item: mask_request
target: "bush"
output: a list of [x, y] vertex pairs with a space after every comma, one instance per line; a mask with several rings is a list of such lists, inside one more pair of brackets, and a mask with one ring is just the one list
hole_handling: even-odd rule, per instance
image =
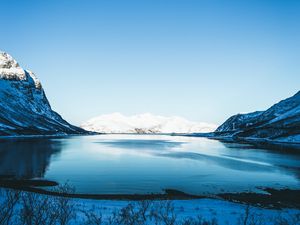
[[205, 219], [200, 216], [196, 217], [198, 218], [186, 218], [182, 221], [182, 225], [217, 225], [218, 223], [216, 219], [214, 218], [211, 220], [207, 220]]
[[[102, 208], [90, 208], [81, 210], [75, 206], [73, 200], [67, 197], [62, 197], [67, 193], [74, 193], [74, 189], [67, 184], [54, 189], [60, 195], [56, 196], [43, 195], [34, 193], [11, 190], [1, 190], [0, 195], [0, 225], [63, 225], [74, 224], [97, 225], [142, 225], [146, 224], [165, 225], [217, 225], [218, 221], [215, 219], [207, 220], [200, 215], [197, 217], [184, 218], [178, 219], [173, 202], [169, 201], [142, 201], [132, 202], [118, 210], [116, 209], [111, 213], [102, 214]], [[283, 215], [279, 214], [271, 220], [264, 221], [263, 216], [258, 214], [256, 210], [252, 210], [251, 206], [247, 205], [235, 224], [240, 225], [300, 225], [300, 213], [296, 214], [288, 214]], [[82, 216], [79, 221], [75, 216], [80, 213]], [[184, 212], [184, 208], [180, 207], [179, 212]]]
[[151, 216], [156, 222], [156, 224], [170, 225], [174, 225], [176, 224], [177, 216], [174, 211], [174, 206], [172, 202], [170, 201], [159, 201], [154, 204], [151, 211]]
[[16, 206], [18, 202], [20, 197], [20, 193], [19, 191], [11, 190], [1, 190], [1, 196], [3, 196], [3, 198], [1, 202], [0, 203], [1, 210], [0, 211], [0, 224], [6, 225], [14, 223], [15, 211], [15, 206]]

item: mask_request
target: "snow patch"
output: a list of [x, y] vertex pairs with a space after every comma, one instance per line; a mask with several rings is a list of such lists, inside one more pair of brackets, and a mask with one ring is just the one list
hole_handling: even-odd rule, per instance
[[125, 116], [119, 113], [108, 114], [99, 116], [91, 119], [81, 125], [81, 127], [87, 130], [96, 132], [105, 133], [197, 133], [210, 132], [216, 129], [216, 125], [202, 122], [192, 122], [185, 119], [181, 117], [174, 116], [170, 117], [166, 117], [157, 115], [153, 115], [149, 113], [142, 114], [130, 116]]
[[28, 70], [24, 70], [10, 55], [4, 52], [0, 52], [0, 130], [0, 135], [31, 134], [38, 134], [42, 133], [46, 134], [69, 133], [73, 133], [82, 132], [82, 130], [71, 125], [61, 118], [57, 113], [52, 110], [42, 87], [41, 83], [34, 73]]

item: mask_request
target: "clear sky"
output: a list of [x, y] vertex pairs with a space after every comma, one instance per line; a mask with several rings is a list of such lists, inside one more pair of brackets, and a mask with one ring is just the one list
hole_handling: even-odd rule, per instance
[[296, 93], [300, 88], [300, 1], [253, 0], [249, 1], [183, 0], [102, 0], [97, 1], [87, 0], [35, 0], [1, 0], [0, 26], [0, 49], [9, 53], [25, 68], [34, 71], [41, 81], [53, 109], [59, 112], [67, 120], [77, 125], [93, 116], [115, 112], [120, 112], [129, 115], [147, 112], [162, 115], [176, 115], [185, 117], [190, 120], [220, 123], [232, 114], [265, 109], [281, 99], [288, 97]]

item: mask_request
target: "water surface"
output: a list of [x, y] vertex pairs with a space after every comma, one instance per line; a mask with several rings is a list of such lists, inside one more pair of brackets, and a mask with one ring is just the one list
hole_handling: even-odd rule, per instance
[[43, 178], [63, 183], [67, 182], [75, 187], [77, 193], [109, 194], [159, 193], [166, 189], [175, 189], [193, 194], [201, 194], [227, 192], [258, 191], [257, 187], [287, 188], [300, 189], [300, 153], [287, 153], [283, 151], [276, 151], [255, 148], [249, 145], [241, 144], [227, 144], [214, 140], [196, 137], [179, 137], [163, 135], [98, 135], [96, 136], [76, 136], [60, 138], [11, 139], [0, 141], [0, 176], [9, 175], [19, 178]]

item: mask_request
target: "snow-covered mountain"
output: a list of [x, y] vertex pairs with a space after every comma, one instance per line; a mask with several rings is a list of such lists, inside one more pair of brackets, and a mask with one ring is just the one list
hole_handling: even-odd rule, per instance
[[267, 139], [272, 141], [295, 142], [300, 143], [300, 91], [291, 97], [281, 101], [271, 107], [265, 111], [259, 111], [251, 113], [245, 114], [238, 114], [231, 117], [218, 127], [214, 133], [217, 136], [231, 137], [235, 138], [244, 139]]
[[24, 135], [47, 134], [69, 134], [86, 133], [83, 129], [74, 126], [65, 121], [60, 115], [52, 110], [42, 87], [41, 83], [34, 74], [34, 73], [28, 70], [24, 70], [10, 55], [4, 52], [0, 52], [0, 136], [7, 135]]
[[185, 133], [208, 132], [213, 131], [216, 127], [215, 125], [206, 123], [196, 122], [192, 122], [180, 117], [166, 117], [153, 115], [149, 113], [131, 116], [125, 116], [119, 113], [114, 113], [112, 114], [102, 115], [91, 119], [81, 125], [81, 127], [89, 131], [104, 133]]

